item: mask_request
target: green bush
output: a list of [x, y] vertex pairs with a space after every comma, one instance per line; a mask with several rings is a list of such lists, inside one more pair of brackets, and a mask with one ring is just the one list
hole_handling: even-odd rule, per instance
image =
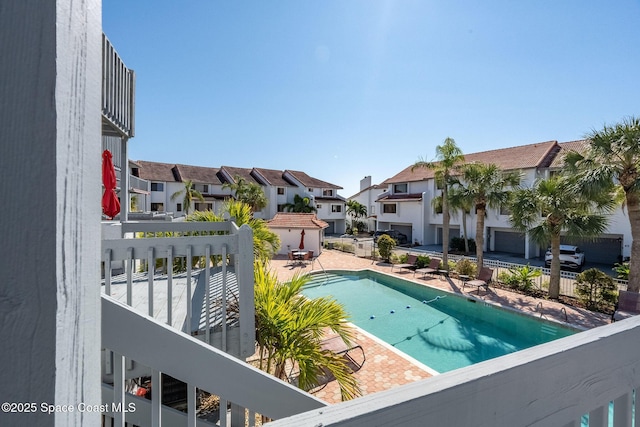
[[404, 253], [398, 256], [398, 262], [401, 263], [407, 263], [408, 259], [408, 254]]
[[590, 309], [596, 310], [605, 308], [609, 305], [613, 305], [617, 297], [617, 287], [612, 278], [605, 273], [595, 268], [591, 268], [581, 273], [576, 276], [576, 293], [580, 300]]
[[617, 278], [619, 279], [628, 280], [629, 274], [629, 262], [626, 262], [622, 263], [618, 263], [614, 264], [614, 268], [611, 270], [614, 270], [617, 274]]
[[477, 271], [477, 267], [476, 263], [470, 261], [469, 259], [463, 258], [458, 261], [455, 266], [455, 271], [460, 275], [465, 275], [471, 277], [476, 277]]
[[[448, 261], [448, 269], [447, 267], [446, 270], [451, 271], [455, 271], [456, 264], [455, 261], [449, 260]], [[444, 270], [445, 268], [443, 262], [441, 261], [438, 268], [442, 270]]]
[[388, 262], [391, 257], [392, 251], [395, 245], [395, 240], [391, 237], [385, 234], [384, 234], [379, 237], [377, 242], [378, 250], [382, 259]]
[[541, 269], [533, 268], [528, 264], [525, 266], [510, 268], [508, 272], [500, 273], [499, 280], [506, 285], [510, 287], [527, 293], [532, 291], [534, 284], [534, 279], [541, 276], [542, 272]]
[[430, 262], [430, 257], [426, 255], [418, 255], [416, 262], [416, 268], [424, 268], [428, 266]]

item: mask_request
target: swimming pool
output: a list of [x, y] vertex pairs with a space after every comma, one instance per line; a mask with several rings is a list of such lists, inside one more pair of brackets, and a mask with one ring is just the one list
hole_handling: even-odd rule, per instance
[[367, 270], [358, 272], [344, 271], [333, 271], [313, 277], [302, 291], [307, 297], [332, 296], [344, 306], [354, 324], [436, 371], [441, 373], [507, 354], [580, 332], [560, 324], [540, 319], [485, 303], [479, 300], [450, 293], [377, 272]]

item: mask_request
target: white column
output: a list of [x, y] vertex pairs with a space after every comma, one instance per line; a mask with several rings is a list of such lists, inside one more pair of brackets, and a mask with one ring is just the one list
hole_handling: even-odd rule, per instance
[[[0, 367], [0, 390], [4, 401], [58, 405], [99, 404], [101, 399], [100, 380], [100, 307], [99, 303], [100, 215], [100, 188], [101, 19], [101, 0], [71, 2], [67, 0], [4, 0], [0, 9], [0, 141], [3, 152], [0, 161], [3, 182], [0, 188], [0, 195], [6, 204], [0, 215], [2, 242], [0, 246], [0, 266], [3, 278], [0, 282]], [[35, 412], [16, 414], [0, 413], [0, 425], [100, 425], [100, 413], [62, 412], [48, 416], [39, 406]]]

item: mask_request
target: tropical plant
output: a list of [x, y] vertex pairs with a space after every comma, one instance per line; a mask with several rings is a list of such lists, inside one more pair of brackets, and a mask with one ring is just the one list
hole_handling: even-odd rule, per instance
[[462, 177], [463, 183], [459, 183], [460, 198], [465, 199], [472, 204], [475, 209], [476, 215], [476, 254], [478, 269], [483, 267], [484, 227], [487, 207], [494, 208], [498, 208], [503, 204], [508, 202], [511, 189], [519, 185], [521, 176], [519, 172], [507, 171], [503, 171], [495, 164], [472, 163], [465, 165], [462, 169]]
[[560, 243], [561, 235], [565, 234], [569, 237], [587, 237], [596, 236], [606, 229], [608, 222], [608, 216], [604, 214], [614, 209], [614, 202], [611, 197], [601, 194], [596, 197], [590, 198], [578, 191], [570, 176], [557, 175], [550, 178], [536, 181], [532, 188], [524, 188], [514, 191], [510, 207], [511, 211], [510, 220], [514, 227], [523, 232], [528, 232], [531, 239], [541, 245], [545, 246], [550, 242], [552, 257], [550, 268], [549, 293], [550, 298], [557, 299], [559, 295], [560, 273]]
[[236, 200], [243, 202], [250, 206], [252, 212], [256, 212], [265, 208], [268, 204], [268, 200], [262, 188], [258, 183], [250, 182], [236, 174], [232, 182], [225, 182], [222, 186], [222, 188], [228, 188], [234, 191]]
[[183, 197], [182, 202], [183, 208], [185, 215], [189, 215], [189, 212], [193, 203], [194, 199], [204, 202], [205, 200], [203, 195], [196, 189], [192, 180], [187, 180], [183, 182], [184, 188], [173, 193], [170, 198], [173, 201], [181, 196]]
[[576, 276], [576, 294], [585, 305], [590, 309], [601, 309], [608, 305], [614, 304], [618, 295], [617, 290], [617, 286], [609, 275], [595, 268], [591, 268], [581, 273]]
[[436, 157], [435, 161], [418, 160], [412, 167], [412, 171], [418, 168], [426, 168], [434, 171], [435, 179], [438, 188], [442, 188], [442, 204], [443, 226], [443, 265], [448, 266], [449, 225], [450, 221], [448, 192], [452, 182], [452, 174], [459, 169], [460, 165], [464, 160], [463, 153], [452, 138], [446, 138], [442, 145], [436, 146]]
[[367, 207], [355, 200], [348, 200], [346, 203], [346, 213], [352, 217], [352, 233], [355, 234], [358, 232], [353, 230], [363, 230], [364, 223], [358, 219], [367, 217]]
[[475, 239], [466, 239], [463, 237], [453, 237], [451, 239], [450, 248], [452, 251], [463, 252], [467, 253], [468, 252], [475, 252], [476, 248]]
[[585, 153], [571, 152], [565, 158], [565, 162], [570, 169], [577, 174], [580, 190], [590, 197], [598, 193], [609, 193], [609, 188], [614, 184], [624, 192], [624, 206], [627, 211], [632, 234], [631, 256], [629, 266], [629, 276], [628, 291], [640, 292], [640, 118], [628, 117], [621, 122], [611, 126], [606, 125], [600, 130], [594, 130], [587, 135], [588, 141], [588, 149]]
[[463, 233], [462, 242], [463, 240], [463, 247], [456, 250], [464, 251], [465, 254], [469, 254], [470, 249], [475, 251], [475, 247], [472, 249], [468, 238], [467, 225], [467, 218], [473, 204], [471, 199], [466, 194], [462, 185], [454, 181], [454, 185], [450, 188], [448, 193], [450, 212], [453, 217], [457, 216], [458, 212], [461, 212], [461, 221]]
[[287, 211], [291, 212], [304, 213], [312, 213], [318, 211], [311, 203], [311, 199], [308, 197], [303, 197], [298, 194], [294, 195], [294, 199], [293, 203], [284, 204], [283, 208]]
[[614, 264], [613, 270], [617, 273], [617, 278], [619, 279], [628, 280], [630, 270], [629, 266], [629, 262], [624, 262], [622, 263], [618, 263]]
[[254, 269], [255, 295], [256, 335], [259, 358], [259, 368], [283, 380], [288, 380], [287, 366], [297, 366], [297, 385], [302, 389], [308, 390], [318, 385], [320, 375], [327, 369], [338, 381], [343, 401], [361, 395], [358, 384], [344, 358], [332, 352], [322, 349], [321, 344], [323, 337], [328, 330], [338, 335], [348, 344], [352, 341], [352, 333], [347, 323], [348, 317], [342, 305], [328, 297], [309, 299], [300, 294], [302, 287], [308, 280], [309, 276], [295, 275], [289, 282], [279, 283], [275, 273], [267, 270], [265, 264], [257, 262]]
[[187, 217], [187, 221], [211, 221], [216, 222], [224, 220], [222, 213], [225, 212], [232, 218], [237, 226], [248, 224], [251, 228], [253, 232], [253, 236], [254, 256], [260, 260], [270, 260], [280, 247], [280, 240], [277, 234], [270, 231], [265, 220], [252, 217], [252, 210], [250, 206], [244, 202], [233, 200], [227, 200], [223, 205], [221, 214], [217, 215], [210, 211], [204, 212], [197, 211]]
[[465, 275], [469, 277], [475, 277], [477, 273], [477, 265], [470, 260], [466, 258], [461, 258], [463, 259], [458, 260], [455, 267], [455, 271], [460, 275]]
[[430, 257], [427, 255], [418, 255], [415, 264], [417, 269], [422, 268], [428, 267], [428, 266], [430, 262]]
[[499, 275], [499, 280], [508, 286], [528, 293], [534, 287], [535, 279], [542, 275], [542, 271], [538, 268], [533, 268], [528, 264], [523, 266], [515, 266], [508, 269], [508, 272], [504, 272]]
[[388, 262], [391, 257], [392, 251], [395, 245], [395, 241], [390, 235], [384, 234], [379, 236], [377, 243], [379, 253], [382, 259]]

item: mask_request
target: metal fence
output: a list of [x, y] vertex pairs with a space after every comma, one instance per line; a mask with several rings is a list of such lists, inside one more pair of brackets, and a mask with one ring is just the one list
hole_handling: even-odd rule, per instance
[[[332, 249], [354, 254], [359, 257], [365, 258], [378, 259], [379, 255], [375, 244], [372, 238], [334, 237], [336, 238], [327, 237], [325, 240], [325, 248]], [[560, 288], [560, 295], [571, 297], [575, 297], [576, 281], [576, 276], [580, 273], [568, 271], [561, 271]], [[494, 269], [494, 275], [493, 279], [497, 280], [501, 273], [510, 271], [509, 269], [522, 267], [527, 265], [484, 258], [484, 266]], [[539, 270], [543, 273], [534, 280], [534, 286], [541, 291], [547, 292], [550, 278], [550, 269], [544, 267], [532, 266], [533, 269]], [[398, 247], [394, 250], [394, 254], [399, 255], [410, 253], [432, 257], [442, 258], [442, 253], [411, 248], [404, 248]], [[466, 258], [473, 262], [478, 262], [475, 256], [465, 256], [449, 254], [449, 260], [456, 262], [462, 258]], [[614, 278], [619, 290], [626, 290], [628, 281]]]

